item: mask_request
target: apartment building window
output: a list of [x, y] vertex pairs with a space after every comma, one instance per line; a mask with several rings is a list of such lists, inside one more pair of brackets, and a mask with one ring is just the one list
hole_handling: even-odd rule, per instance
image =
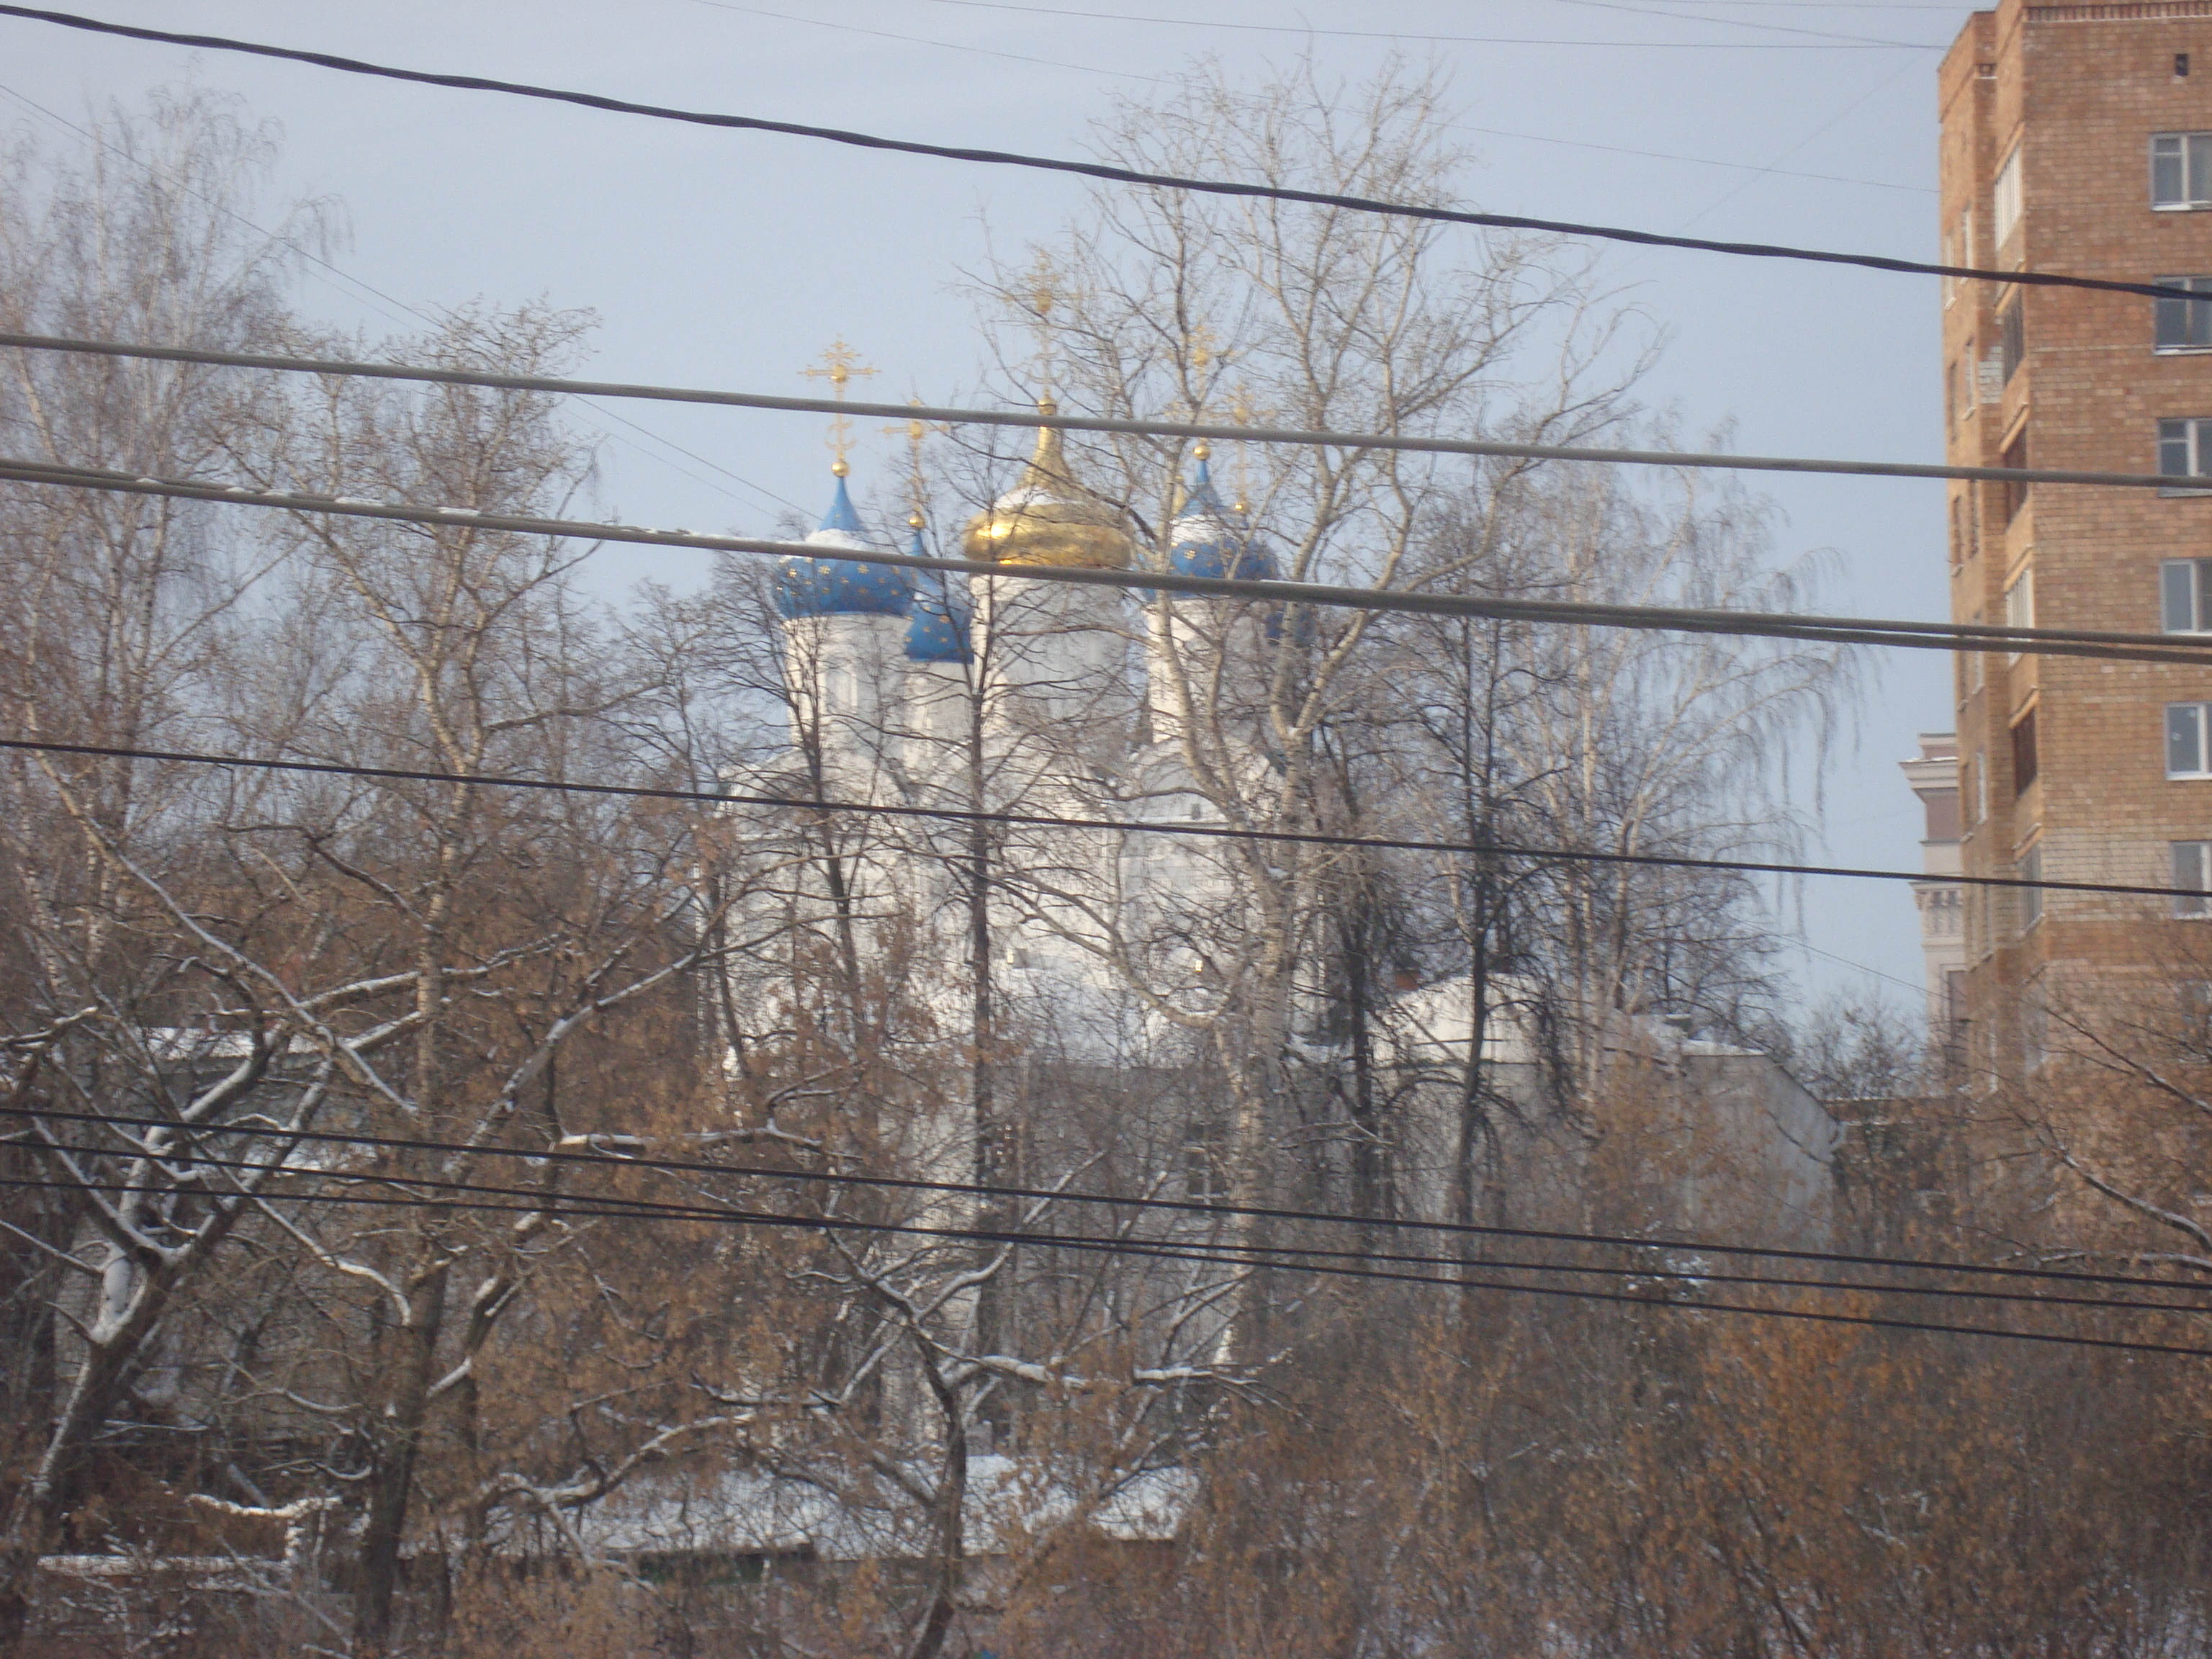
[[2025, 356], [2024, 321], [2024, 303], [2016, 296], [1999, 312], [1998, 363], [2000, 384], [2008, 385], [2021, 366]]
[[[2018, 889], [2022, 931], [2033, 928], [2042, 921], [2045, 914], [2044, 892], [2040, 887], [2030, 886]], [[2039, 883], [2045, 879], [2042, 848], [2039, 842], [2027, 850], [2021, 856], [2017, 867], [2019, 878], [2024, 882]]]
[[2154, 301], [2154, 349], [2160, 352], [2182, 352], [2212, 349], [2212, 276], [2168, 276], [2154, 278], [2155, 286], [2172, 289], [2180, 293], [2207, 295], [2203, 300], [2160, 298]]
[[1997, 173], [1993, 192], [1994, 234], [2001, 250], [2018, 228], [2023, 211], [2021, 149], [2016, 147]]
[[[1972, 266], [1972, 209], [1971, 204], [1960, 210], [1951, 230], [1945, 235], [1942, 252], [1944, 264], [1955, 266]], [[1948, 276], [1943, 281], [1944, 304], [1947, 307], [1955, 301], [1965, 285], [1965, 279]]]
[[[2027, 434], [2023, 429], [2002, 451], [2000, 457], [2000, 465], [2006, 469], [2022, 470], [2029, 465]], [[2015, 518], [2027, 500], [2029, 486], [2024, 483], [2008, 480], [2002, 486], [2005, 515], [2008, 522]], [[2208, 432], [2208, 450], [2212, 450], [2212, 432]]]
[[[2166, 477], [2212, 478], [2212, 417], [2161, 419], [2158, 424], [2158, 472]], [[2183, 493], [2200, 493], [2192, 489]]]
[[2212, 633], [2212, 559], [2164, 561], [2160, 568], [2161, 626], [2164, 632], [2176, 634]]
[[2183, 702], [2166, 705], [2166, 776], [2170, 779], [2193, 779], [2212, 777], [2212, 744], [2207, 744], [2212, 727], [2208, 727], [2208, 717], [2212, 717], [2212, 702]]
[[2014, 794], [2023, 793], [2037, 780], [2039, 759], [2035, 712], [2032, 709], [2010, 726]]
[[[2031, 568], [2023, 570], [2007, 588], [2003, 596], [2004, 623], [2008, 628], [2032, 629], [2035, 623], [2033, 573]], [[2015, 650], [2008, 654], [2008, 662], [2017, 662], [2021, 653]]]
[[2212, 131], [2155, 134], [2151, 140], [2152, 206], [2157, 210], [2188, 210], [2212, 207]]
[[2212, 919], [2212, 840], [2169, 842], [2172, 884], [2177, 893], [2173, 902], [2173, 915], [2179, 919]]

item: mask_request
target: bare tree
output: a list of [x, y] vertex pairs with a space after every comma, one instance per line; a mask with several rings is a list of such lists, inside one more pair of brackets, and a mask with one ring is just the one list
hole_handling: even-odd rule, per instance
[[[232, 789], [176, 768], [126, 761], [17, 758], [8, 765], [1, 835], [9, 931], [9, 1102], [96, 1115], [157, 1113], [186, 1125], [258, 1109], [273, 1127], [313, 1110], [318, 1081], [270, 1074], [282, 1040], [234, 975], [191, 939], [210, 907], [212, 844], [196, 818], [221, 811]], [[273, 238], [246, 218], [271, 160], [270, 142], [220, 100], [160, 97], [143, 118], [112, 112], [96, 123], [82, 166], [59, 165], [20, 142], [8, 156], [0, 206], [0, 313], [16, 331], [255, 350], [280, 345], [289, 325], [282, 297], [287, 264], [321, 233], [314, 209], [296, 209]], [[82, 1494], [90, 1437], [128, 1408], [170, 1300], [201, 1276], [246, 1212], [242, 1199], [214, 1197], [171, 1157], [186, 1144], [156, 1131], [118, 1164], [81, 1131], [21, 1132], [9, 1124], [19, 1170], [65, 1188], [12, 1197], [7, 1220], [21, 1255], [9, 1376], [27, 1431], [11, 1450], [0, 1563], [0, 1630], [20, 1628], [30, 1567]], [[216, 689], [266, 570], [267, 550], [231, 540], [216, 508], [16, 486], [0, 495], [0, 545], [13, 600], [0, 627], [0, 693], [12, 731], [73, 744], [186, 745], [212, 731]], [[277, 399], [218, 369], [13, 353], [0, 380], [0, 425], [11, 453], [210, 478], [270, 449]], [[52, 1311], [58, 1297], [71, 1304], [72, 1356], [63, 1358]], [[156, 895], [184, 894], [184, 926]]]

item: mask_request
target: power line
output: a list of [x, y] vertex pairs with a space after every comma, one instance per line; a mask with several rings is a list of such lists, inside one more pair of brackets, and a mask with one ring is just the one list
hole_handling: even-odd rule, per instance
[[[214, 1195], [257, 1203], [298, 1202], [354, 1206], [530, 1214], [619, 1219], [660, 1219], [808, 1231], [908, 1235], [1236, 1267], [1305, 1273], [1317, 1276], [1401, 1283], [1441, 1289], [1474, 1290], [1696, 1313], [1722, 1313], [1849, 1327], [1978, 1337], [2113, 1351], [2212, 1358], [2212, 1348], [2062, 1334], [1705, 1300], [1676, 1300], [1630, 1293], [1474, 1278], [1463, 1272], [1449, 1277], [1343, 1265], [1305, 1266], [1264, 1261], [1231, 1253], [1235, 1247], [1173, 1246], [1146, 1242], [1098, 1241], [1013, 1230], [933, 1227], [836, 1217], [786, 1217], [775, 1212], [668, 1213], [631, 1208], [564, 1207], [544, 1198], [514, 1205], [353, 1194], [313, 1193], [249, 1194], [231, 1192]], [[20, 1177], [0, 1179], [0, 1187], [70, 1192], [140, 1190], [119, 1182], [45, 1182]]]
[[[1912, 64], [1901, 61], [1895, 69], [1837, 112], [1805, 134], [1774, 159], [1778, 163], [1796, 155], [1895, 82]], [[1676, 234], [1682, 234], [1755, 185], [1774, 169], [1763, 168], [1734, 184], [1729, 190], [1674, 228]]]
[[1715, 240], [1592, 224], [1440, 208], [1288, 187], [1152, 173], [1105, 164], [990, 149], [941, 145], [756, 117], [683, 110], [580, 92], [482, 77], [409, 70], [331, 54], [204, 35], [150, 29], [17, 5], [0, 4], [0, 14], [125, 38], [270, 58], [398, 81], [521, 96], [700, 125], [781, 134], [894, 153], [1060, 173], [1159, 189], [1287, 201], [1424, 221], [1520, 230], [1749, 257], [1846, 265], [1898, 273], [1954, 276], [2014, 285], [2072, 288], [2169, 299], [2178, 295], [2212, 301], [2212, 294], [2193, 295], [2146, 284], [2039, 271], [2008, 271], [1786, 246]]
[[[586, 421], [604, 435], [737, 502], [745, 500], [710, 478], [704, 478], [637, 441], [644, 439], [719, 473], [771, 502], [797, 510], [799, 506], [716, 461], [690, 450], [649, 428], [584, 398], [580, 399], [594, 414], [636, 434], [629, 439]], [[324, 280], [347, 285], [371, 297], [370, 305], [392, 321], [404, 324], [402, 312], [434, 327], [441, 321], [436, 314], [401, 299], [349, 272], [294, 238], [270, 229], [216, 199], [179, 185], [222, 214], [284, 247], [325, 274]], [[0, 93], [89, 144], [168, 184], [176, 185], [142, 158], [80, 125], [9, 86], [0, 83]]]
[[95, 356], [143, 358], [246, 368], [539, 392], [588, 398], [622, 398], [804, 413], [839, 413], [957, 425], [980, 425], [1254, 443], [1650, 466], [1993, 483], [2015, 486], [2039, 483], [2205, 491], [2212, 483], [2203, 477], [2045, 468], [2011, 468], [1519, 443], [1498, 441], [1079, 415], [1038, 410], [983, 410], [611, 382], [428, 366], [372, 363], [75, 338], [0, 331], [0, 346]]
[[[1679, 868], [1720, 872], [1918, 881], [1929, 879], [1923, 872], [1551, 848], [1492, 842], [1459, 842], [1255, 829], [1199, 822], [1087, 817], [800, 798], [275, 759], [138, 747], [71, 744], [52, 740], [0, 738], [0, 750], [66, 754], [275, 772], [529, 790], [546, 793], [683, 801], [720, 806], [750, 806], [800, 812], [828, 812], [1012, 827], [1155, 834], [1175, 837], [1510, 858], [1635, 867]], [[1952, 884], [2172, 899], [2185, 889], [1961, 874], [1941, 878]]]
[[1735, 170], [1770, 177], [1794, 178], [1925, 195], [1940, 194], [1934, 187], [1839, 175], [1833, 175], [1741, 161], [1648, 149], [1455, 122], [1447, 124], [1452, 130], [1492, 137], [1587, 149], [1633, 157]]
[[[1401, 34], [1382, 32], [1213, 22], [1194, 20], [1058, 10], [1038, 7], [1006, 5], [990, 9], [1079, 20], [1115, 21], [1316, 35], [1322, 37], [1547, 47], [1681, 51], [1909, 49], [1919, 52], [1942, 49], [1927, 44], [1830, 35], [1820, 40], [1784, 42], [1627, 40], [1577, 38]], [[811, 24], [847, 32], [1074, 70], [1086, 67], [1000, 50], [970, 46], [856, 25], [798, 16], [725, 0], [699, 0], [714, 9], [789, 22]], [[1701, 19], [1658, 12], [1643, 12], [1646, 15], [1794, 33], [1824, 34], [1819, 32], [1721, 19]], [[1601, 0], [1563, 0], [1566, 3], [1599, 4]]]
[[[1317, 607], [1684, 633], [1936, 650], [2094, 658], [2203, 667], [2212, 665], [2212, 648], [2177, 642], [2172, 636], [2098, 630], [2047, 629], [1572, 601], [1527, 599], [1263, 579], [1200, 577], [1166, 571], [1075, 566], [1010, 565], [863, 548], [840, 548], [841, 560], [1004, 580], [1036, 580], [1131, 590], [1150, 598], [1160, 592]], [[521, 534], [820, 559], [819, 544], [500, 513], [470, 507], [386, 502], [320, 493], [293, 492], [0, 458], [0, 479], [65, 488], [157, 495], [303, 513], [502, 531]]]
[[[173, 1118], [70, 1111], [30, 1107], [0, 1107], [0, 1116], [100, 1126], [164, 1129], [192, 1135], [237, 1135], [316, 1144], [519, 1159], [524, 1162], [799, 1182], [848, 1188], [1061, 1202], [1199, 1216], [1214, 1219], [1244, 1218], [1366, 1227], [1468, 1237], [1598, 1246], [1614, 1249], [1726, 1255], [2059, 1283], [2106, 1285], [2164, 1291], [2212, 1292], [2212, 1285], [2148, 1276], [2084, 1273], [1773, 1247], [1732, 1245], [1705, 1241], [1393, 1218], [1327, 1211], [1123, 1196], [1071, 1189], [784, 1169], [553, 1148], [540, 1151], [402, 1137], [284, 1128], [265, 1124], [186, 1123]], [[588, 1134], [577, 1139], [595, 1141], [637, 1139], [608, 1134]]]
[[[1303, 25], [1237, 22], [1154, 15], [1136, 15], [1012, 3], [1006, 0], [933, 0], [933, 3], [1045, 16], [1254, 33], [1438, 44], [1511, 44], [1729, 50], [1751, 49], [1771, 43], [1723, 42], [1542, 40], [1413, 32], [1349, 29]], [[1613, 3], [1606, 0], [1561, 0], [1569, 3], [1677, 21], [1702, 22], [1724, 27], [1804, 35], [1855, 46], [1941, 52], [1940, 45], [1841, 34], [1784, 25], [1717, 18]], [[724, 0], [703, 0], [704, 4], [722, 4]], [[1777, 45], [1771, 49], [1788, 50], [1789, 45]]]
[[1865, 46], [1936, 52], [1945, 49], [1938, 43], [1917, 42], [1836, 33], [1832, 31], [1809, 29], [1796, 26], [1723, 18], [1620, 3], [1620, 0], [1555, 0], [1555, 3], [1680, 21], [1699, 22], [1718, 27], [1790, 34]]
[[[1257, 1258], [1297, 1257], [1297, 1262], [1264, 1261], [1262, 1265], [1302, 1268], [1313, 1260], [1593, 1277], [1605, 1279], [1955, 1298], [2000, 1304], [2153, 1313], [2212, 1314], [2212, 1305], [2200, 1303], [2148, 1302], [2120, 1297], [1724, 1273], [1702, 1268], [1614, 1266], [1527, 1259], [1486, 1259], [1475, 1263], [1456, 1256], [1249, 1241], [1181, 1240], [1052, 1232], [1022, 1235], [1086, 1243], [1128, 1243], [1234, 1251]], [[450, 1176], [289, 1165], [253, 1159], [216, 1158], [193, 1149], [159, 1154], [129, 1141], [118, 1149], [49, 1139], [28, 1144], [46, 1151], [175, 1165], [173, 1179], [181, 1183], [198, 1167], [270, 1177], [279, 1176], [489, 1196], [531, 1198], [555, 1206], [567, 1198], [655, 1215], [717, 1220], [733, 1216], [747, 1220], [808, 1224], [815, 1217], [739, 1208], [733, 1200], [696, 1204], [463, 1181]], [[917, 1224], [914, 1231], [963, 1238], [977, 1237], [977, 1229]], [[2212, 1291], [2212, 1286], [2175, 1285], [2176, 1290]], [[1388, 1229], [1392, 1224], [1379, 1218], [1370, 1224]], [[630, 1163], [650, 1175], [665, 1172]], [[623, 1160], [610, 1160], [608, 1167], [624, 1167]]]
[[[1449, 121], [1441, 124], [1446, 130], [1587, 149], [1623, 155], [1929, 195], [1938, 194], [1933, 188], [1656, 151]], [[927, 46], [933, 48], [1025, 62], [1095, 76], [1172, 87], [1178, 83], [1168, 76], [1042, 58], [970, 44], [902, 34], [884, 30], [733, 4], [728, 0], [693, 0], [708, 8]], [[1204, 27], [1289, 28], [1285, 26], [1198, 24], [1194, 20], [1167, 20]], [[1101, 17], [1104, 14], [1050, 14]], [[1439, 37], [1394, 37], [1430, 40]]]

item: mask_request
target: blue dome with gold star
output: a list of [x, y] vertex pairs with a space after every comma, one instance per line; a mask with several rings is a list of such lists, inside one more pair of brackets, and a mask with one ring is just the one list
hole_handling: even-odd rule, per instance
[[1181, 504], [1170, 529], [1171, 541], [1168, 566], [1175, 574], [1209, 579], [1273, 580], [1280, 574], [1275, 559], [1256, 536], [1234, 525], [1230, 510], [1223, 506], [1211, 480], [1209, 460], [1201, 453], [1194, 485]]
[[[972, 660], [971, 629], [972, 605], [966, 577], [957, 573], [937, 571], [917, 573], [904, 652], [908, 660], [926, 663], [967, 664]], [[921, 527], [915, 526], [909, 551], [918, 556], [925, 552]]]
[[808, 544], [825, 550], [824, 556], [787, 556], [779, 562], [775, 603], [780, 614], [789, 619], [847, 614], [873, 614], [906, 617], [914, 604], [913, 580], [907, 570], [833, 556], [829, 550], [866, 551], [863, 532], [842, 472], [838, 475], [832, 504], [820, 527], [805, 538]]

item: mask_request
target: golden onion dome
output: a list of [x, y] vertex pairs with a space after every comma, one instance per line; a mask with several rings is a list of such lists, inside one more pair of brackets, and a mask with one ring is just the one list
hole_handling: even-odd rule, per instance
[[[1036, 451], [1017, 484], [969, 523], [963, 537], [963, 550], [970, 560], [1013, 565], [1124, 568], [1132, 564], [1134, 549], [1113, 507], [1076, 483], [1068, 466], [1059, 428], [1041, 427]], [[1039, 405], [1048, 417], [1057, 411], [1049, 402]]]

